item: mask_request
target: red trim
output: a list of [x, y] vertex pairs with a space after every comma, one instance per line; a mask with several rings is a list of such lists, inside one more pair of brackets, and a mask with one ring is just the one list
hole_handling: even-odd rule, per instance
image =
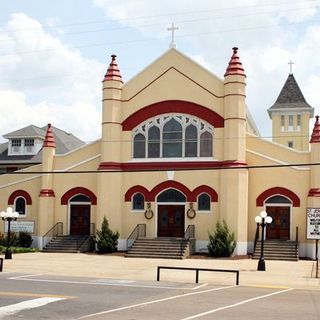
[[137, 186], [134, 186], [127, 191], [125, 195], [125, 201], [131, 201], [132, 196], [137, 193], [139, 193], [143, 194], [146, 201], [149, 201], [149, 191], [144, 187], [140, 185], [135, 185]]
[[44, 189], [40, 190], [40, 192], [39, 197], [55, 197], [54, 191], [51, 189]]
[[123, 125], [121, 123], [117, 122], [102, 122], [102, 125], [107, 124], [112, 124]]
[[320, 189], [318, 188], [313, 188], [309, 190], [308, 197], [320, 197]]
[[149, 199], [150, 201], [154, 201], [156, 196], [162, 191], [171, 188], [173, 188], [181, 192], [186, 196], [187, 200], [188, 201], [192, 201], [189, 199], [192, 199], [192, 194], [190, 190], [187, 187], [180, 183], [176, 181], [169, 180], [161, 183], [154, 187], [150, 192]]
[[[107, 86], [102, 89], [104, 90], [109, 89], [116, 90], [120, 90], [121, 92], [122, 88], [121, 86], [121, 88], [109, 86]], [[105, 80], [101, 82], [107, 81]], [[114, 79], [113, 81], [115, 81]]]
[[238, 84], [245, 85], [246, 87], [246, 83], [241, 81], [228, 81], [223, 83], [225, 84], [223, 85], [232, 84]]
[[202, 106], [195, 103], [185, 101], [175, 100], [169, 100], [152, 104], [141, 109], [131, 115], [122, 123], [124, 132], [125, 131], [131, 130], [144, 121], [154, 116], [162, 114], [171, 112], [188, 114], [196, 116], [206, 121], [212, 125], [216, 128], [220, 128], [224, 127], [224, 121], [223, 117], [208, 108]]
[[274, 187], [265, 191], [258, 196], [256, 200], [256, 206], [263, 206], [265, 201], [266, 200], [270, 197], [276, 195], [281, 195], [285, 196], [291, 200], [293, 204], [294, 207], [300, 207], [300, 200], [298, 196], [293, 192], [285, 188], [281, 187]]
[[15, 190], [10, 196], [8, 200], [8, 205], [13, 205], [15, 200], [17, 197], [21, 197], [25, 198], [27, 206], [32, 204], [32, 200], [31, 197], [28, 192], [27, 192], [23, 190]]
[[218, 195], [215, 190], [210, 187], [205, 185], [201, 185], [194, 189], [192, 193], [193, 199], [190, 201], [197, 201], [197, 198], [200, 194], [205, 193], [211, 196], [211, 202], [218, 202]]
[[82, 194], [90, 198], [92, 206], [97, 204], [97, 198], [94, 193], [90, 191], [90, 190], [83, 187], [75, 187], [66, 192], [61, 198], [61, 204], [63, 205], [67, 205], [69, 200], [74, 196], [78, 194]]
[[104, 162], [100, 163], [98, 170], [120, 171], [124, 171], [128, 172], [133, 171], [148, 171], [157, 170], [162, 171], [169, 170], [173, 170], [180, 169], [178, 170], [199, 169], [207, 169], [230, 168], [234, 167], [243, 168], [247, 168], [247, 163], [235, 160], [230, 160], [226, 161], [194, 161], [190, 162], [186, 161], [172, 162], [174, 161], [158, 162], [134, 162], [126, 163], [108, 162]]

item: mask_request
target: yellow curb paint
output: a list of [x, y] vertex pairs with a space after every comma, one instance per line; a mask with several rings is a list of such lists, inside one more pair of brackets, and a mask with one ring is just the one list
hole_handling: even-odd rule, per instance
[[47, 297], [60, 298], [71, 299], [78, 298], [75, 296], [68, 296], [60, 295], [44, 294], [46, 293], [40, 294], [24, 292], [12, 292], [0, 291], [0, 296], [17, 296], [34, 297]]

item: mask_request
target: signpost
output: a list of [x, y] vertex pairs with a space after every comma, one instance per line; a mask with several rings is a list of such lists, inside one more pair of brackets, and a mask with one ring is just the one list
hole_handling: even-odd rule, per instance
[[316, 241], [316, 278], [318, 278], [319, 263], [318, 254], [318, 242], [320, 238], [320, 208], [307, 208], [307, 239], [314, 240]]

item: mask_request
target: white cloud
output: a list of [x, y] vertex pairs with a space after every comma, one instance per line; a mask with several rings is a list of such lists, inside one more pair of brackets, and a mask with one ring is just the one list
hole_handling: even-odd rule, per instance
[[0, 72], [2, 76], [0, 82], [0, 114], [6, 114], [6, 117], [1, 117], [1, 134], [32, 124], [42, 126], [49, 122], [53, 125], [64, 130], [69, 131], [83, 139], [88, 140], [96, 139], [100, 136], [100, 132], [101, 90], [101, 80], [107, 66], [93, 60], [85, 59], [79, 51], [67, 46], [58, 39], [45, 31], [40, 23], [24, 14], [13, 14], [5, 29], [0, 30], [0, 54]]

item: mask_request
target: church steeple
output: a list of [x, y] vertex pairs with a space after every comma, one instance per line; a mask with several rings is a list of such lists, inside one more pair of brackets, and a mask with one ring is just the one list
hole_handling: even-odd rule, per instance
[[309, 124], [310, 118], [312, 118], [314, 114], [314, 110], [307, 102], [293, 74], [290, 73], [275, 102], [268, 110], [269, 117], [272, 119], [272, 129], [273, 141], [301, 151], [309, 151]]
[[118, 81], [122, 83], [123, 83], [121, 74], [119, 68], [117, 64], [116, 59], [117, 55], [113, 54], [111, 56], [111, 61], [108, 69], [105, 75], [104, 80], [105, 81]]

